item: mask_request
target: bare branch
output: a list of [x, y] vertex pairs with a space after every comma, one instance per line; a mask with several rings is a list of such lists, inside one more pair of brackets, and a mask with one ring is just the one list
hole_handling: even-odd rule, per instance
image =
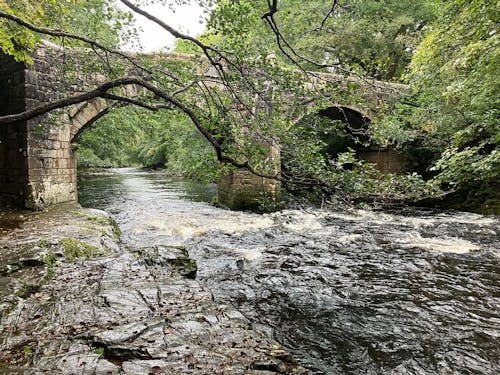
[[338, 4], [338, 0], [333, 0], [333, 3], [329, 11], [325, 16], [321, 23], [320, 29], [323, 29], [329, 17], [334, 13], [335, 9], [335, 8]]
[[96, 98], [101, 97], [109, 90], [115, 87], [131, 84], [135, 84], [138, 80], [134, 78], [120, 78], [103, 84], [95, 89], [82, 94], [76, 95], [47, 103], [26, 111], [16, 114], [6, 115], [0, 117], [0, 124], [6, 124], [18, 121], [26, 121], [49, 112], [55, 109], [63, 108], [71, 105], [76, 104]]
[[101, 95], [102, 98], [111, 100], [119, 102], [133, 105], [150, 110], [156, 112], [162, 109], [171, 110], [174, 108], [170, 105], [162, 104], [148, 104], [143, 101], [137, 99], [113, 94], [106, 93]]
[[0, 18], [8, 19], [34, 32], [55, 37], [66, 38], [83, 42], [91, 46], [93, 49], [97, 48], [112, 54], [123, 58], [133, 64], [137, 68], [149, 74], [153, 73], [137, 63], [132, 57], [125, 53], [109, 48], [94, 40], [62, 30], [48, 28], [37, 26], [19, 17], [0, 10]]

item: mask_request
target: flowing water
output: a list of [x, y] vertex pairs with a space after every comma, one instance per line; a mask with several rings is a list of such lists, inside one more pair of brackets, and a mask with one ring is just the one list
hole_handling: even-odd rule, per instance
[[80, 201], [84, 206], [103, 209], [111, 213], [121, 228], [124, 245], [131, 248], [161, 244], [185, 244], [198, 263], [198, 279], [209, 287], [217, 302], [233, 305], [251, 320], [255, 327], [267, 332], [291, 350], [295, 357], [314, 374], [499, 374], [500, 368], [500, 219], [470, 213], [426, 211], [375, 212], [359, 210], [340, 212], [315, 209], [291, 210], [265, 215], [223, 210], [209, 204], [216, 192], [213, 186], [204, 187], [182, 180], [133, 169], [121, 169], [105, 176], [87, 177], [79, 182]]

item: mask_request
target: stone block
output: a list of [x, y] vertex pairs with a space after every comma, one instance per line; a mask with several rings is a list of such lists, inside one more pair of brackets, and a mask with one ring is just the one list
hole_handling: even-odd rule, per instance
[[39, 178], [37, 177], [43, 178], [47, 177], [47, 173], [48, 171], [44, 168], [33, 168], [29, 170], [30, 179], [31, 178]]
[[68, 114], [71, 118], [75, 116], [80, 110], [84, 105], [85, 107], [85, 103], [81, 103], [73, 105], [68, 109]]
[[31, 169], [41, 169], [45, 168], [44, 161], [42, 160], [51, 160], [49, 159], [43, 159], [35, 157], [29, 157], [28, 160], [28, 168]]
[[90, 103], [85, 106], [82, 111], [79, 112], [79, 115], [83, 116], [83, 121], [79, 121], [84, 125], [91, 120], [96, 116], [97, 116], [100, 111], [99, 110], [94, 104], [94, 102]]
[[25, 81], [28, 85], [29, 84], [36, 86], [37, 86], [38, 81], [37, 72], [30, 69], [27, 69], [24, 71]]
[[65, 140], [64, 141], [60, 141], [60, 150], [66, 152], [71, 149], [71, 143]]
[[[60, 134], [53, 129], [51, 129], [46, 135], [47, 139], [51, 141], [53, 141], [53, 143], [52, 147], [55, 147], [55, 143], [60, 139]], [[59, 146], [56, 147], [59, 148]]]

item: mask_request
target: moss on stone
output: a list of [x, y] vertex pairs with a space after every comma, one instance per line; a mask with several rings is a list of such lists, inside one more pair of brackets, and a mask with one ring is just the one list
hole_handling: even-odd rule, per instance
[[66, 259], [72, 261], [76, 260], [78, 258], [89, 258], [106, 254], [106, 252], [98, 248], [83, 241], [71, 238], [61, 238], [59, 241], [59, 245], [61, 245], [63, 254]]
[[88, 220], [95, 223], [102, 225], [106, 225], [110, 224], [108, 219], [107, 218], [99, 217], [87, 217], [87, 221]]
[[86, 219], [93, 223], [104, 226], [111, 226], [112, 228], [113, 233], [118, 239], [121, 235], [121, 231], [118, 226], [116, 222], [113, 218], [109, 217], [104, 217], [86, 216]]
[[176, 268], [181, 275], [187, 278], [192, 279], [196, 279], [197, 269], [197, 263], [194, 259], [186, 257], [180, 257], [168, 260], [169, 263]]

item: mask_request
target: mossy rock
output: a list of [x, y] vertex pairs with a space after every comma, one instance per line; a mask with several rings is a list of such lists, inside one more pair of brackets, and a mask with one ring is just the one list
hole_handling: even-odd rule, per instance
[[178, 273], [187, 278], [194, 279], [197, 273], [197, 264], [195, 260], [189, 257], [189, 254], [185, 246], [180, 245], [155, 245], [157, 246], [140, 248], [135, 251], [140, 259], [148, 266], [152, 266], [171, 267], [173, 271]]
[[195, 259], [180, 257], [182, 258], [178, 258], [170, 260], [169, 262], [172, 266], [176, 268], [179, 273], [183, 276], [190, 279], [195, 279], [197, 274], [197, 263]]
[[121, 230], [119, 229], [118, 225], [114, 219], [110, 217], [109, 217], [108, 217], [86, 216], [86, 219], [91, 222], [98, 225], [103, 226], [111, 226], [114, 234], [116, 238], [120, 238], [121, 234]]
[[83, 241], [72, 238], [61, 238], [58, 243], [61, 247], [62, 253], [65, 258], [70, 261], [73, 261], [79, 258], [86, 258], [88, 259], [94, 257], [105, 255], [108, 253], [98, 248]]

